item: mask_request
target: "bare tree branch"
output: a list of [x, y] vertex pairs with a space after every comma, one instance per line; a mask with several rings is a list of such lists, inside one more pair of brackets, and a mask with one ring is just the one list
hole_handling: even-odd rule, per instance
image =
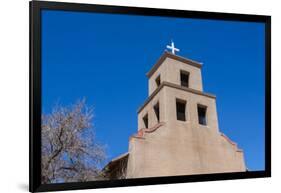
[[93, 113], [93, 109], [86, 106], [85, 104], [85, 100], [82, 100], [69, 107], [64, 107], [57, 105], [50, 114], [42, 115], [42, 145], [41, 149], [42, 159], [42, 182], [46, 184], [47, 183], [70, 182], [87, 181], [100, 179], [99, 175], [101, 166], [106, 157], [105, 151], [105, 147], [96, 141], [94, 130], [92, 123]]

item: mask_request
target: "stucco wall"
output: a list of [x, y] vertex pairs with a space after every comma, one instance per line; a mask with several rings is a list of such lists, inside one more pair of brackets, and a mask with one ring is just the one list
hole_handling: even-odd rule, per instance
[[[218, 125], [216, 109], [216, 103], [214, 98], [204, 96], [166, 86], [161, 89], [159, 95], [155, 95], [155, 100], [151, 100], [140, 113], [150, 109], [155, 101], [160, 100], [160, 110], [162, 113], [162, 120], [165, 124], [152, 133], [146, 133], [143, 138], [131, 138], [129, 146], [129, 157], [127, 174], [127, 178], [182, 175], [230, 172], [241, 171], [245, 171], [245, 167], [243, 153], [238, 149], [236, 145], [231, 143], [224, 137], [220, 133], [218, 129]], [[187, 114], [188, 118], [186, 122], [176, 120], [176, 106], [175, 101], [177, 97], [187, 101]], [[207, 106], [207, 113], [208, 119], [207, 126], [198, 125], [197, 106], [198, 103]], [[151, 116], [155, 113], [152, 111]]]
[[183, 70], [189, 72], [189, 87], [196, 90], [203, 91], [202, 78], [201, 73], [201, 69], [197, 67], [190, 65], [187, 64], [177, 60], [167, 57], [161, 65], [152, 75], [149, 79], [149, 95], [150, 95], [156, 90], [157, 86], [155, 80], [160, 74], [161, 78], [162, 83], [164, 81], [180, 85], [180, 70]]
[[153, 127], [156, 123], [157, 125], [158, 121], [153, 108], [156, 103], [159, 102], [160, 119], [160, 123], [163, 120], [165, 120], [166, 115], [164, 110], [165, 106], [164, 101], [165, 98], [164, 91], [162, 88], [153, 98], [147, 105], [145, 105], [144, 109], [138, 113], [138, 130], [145, 127], [143, 120], [143, 118], [147, 113], [148, 115], [148, 127]]
[[[165, 97], [165, 103], [166, 107], [167, 119], [166, 120], [169, 127], [184, 127], [188, 126], [195, 127], [200, 127], [201, 129], [210, 130], [215, 131], [213, 132], [218, 132], [218, 122], [216, 106], [216, 102], [214, 98], [192, 93], [187, 91], [174, 88], [170, 87], [164, 87]], [[176, 99], [178, 99], [186, 101], [186, 118], [187, 120], [185, 122], [176, 120]], [[198, 124], [198, 118], [197, 105], [202, 105], [207, 107], [207, 124], [206, 126]]]

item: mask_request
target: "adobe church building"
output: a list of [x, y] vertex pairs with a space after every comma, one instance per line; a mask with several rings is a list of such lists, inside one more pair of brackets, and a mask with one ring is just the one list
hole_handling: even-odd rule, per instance
[[243, 152], [237, 145], [226, 136], [219, 131], [216, 103], [216, 96], [203, 91], [203, 87], [201, 73], [202, 64], [198, 62], [185, 58], [179, 56], [175, 54], [176, 49], [172, 42], [172, 53], [166, 51], [147, 74], [149, 81], [149, 96], [142, 106], [138, 110], [138, 130], [136, 134], [131, 136], [129, 140], [129, 148], [128, 152], [110, 161], [103, 170], [106, 176], [111, 179], [152, 177], [216, 173], [233, 172], [237, 172], [246, 171]]

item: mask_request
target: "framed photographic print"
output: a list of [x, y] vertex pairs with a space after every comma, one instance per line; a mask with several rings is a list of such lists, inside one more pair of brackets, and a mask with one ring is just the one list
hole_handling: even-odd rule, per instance
[[30, 1], [30, 192], [128, 186], [250, 178], [271, 177], [271, 74], [271, 16], [205, 12], [148, 8], [127, 7], [39, 1]]

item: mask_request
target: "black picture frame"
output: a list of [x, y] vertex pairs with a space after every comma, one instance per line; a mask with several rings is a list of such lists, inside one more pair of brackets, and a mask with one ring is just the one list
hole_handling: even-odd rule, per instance
[[[230, 13], [222, 13], [195, 11], [174, 10], [166, 9], [145, 8], [135, 7], [113, 6], [73, 3], [52, 2], [42, 1], [29, 1], [30, 19], [30, 96], [29, 100], [30, 106], [30, 120], [29, 166], [29, 191], [32, 192], [70, 190], [82, 189], [116, 187], [146, 185], [190, 182], [207, 181], [237, 179], [271, 177], [271, 17], [263, 15], [234, 14]], [[87, 12], [111, 13], [154, 16], [164, 16], [186, 18], [197, 18], [236, 21], [261, 22], [265, 24], [265, 71], [265, 133], [265, 171], [255, 171], [231, 173], [209, 174], [182, 176], [158, 177], [133, 179], [100, 181], [51, 184], [41, 184], [41, 107], [41, 19], [41, 9]]]

